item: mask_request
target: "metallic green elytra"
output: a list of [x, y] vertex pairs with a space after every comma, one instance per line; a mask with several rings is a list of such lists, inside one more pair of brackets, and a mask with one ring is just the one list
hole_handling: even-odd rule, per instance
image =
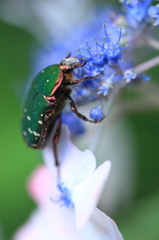
[[91, 78], [92, 79], [102, 74], [91, 77], [84, 77], [77, 80], [72, 79], [74, 78], [72, 73], [73, 69], [84, 66], [86, 62], [81, 63], [76, 57], [67, 57], [58, 64], [53, 65], [49, 66], [44, 69], [33, 79], [26, 97], [23, 111], [22, 122], [22, 133], [27, 145], [33, 148], [42, 148], [49, 134], [51, 129], [57, 121], [57, 128], [56, 128], [53, 140], [54, 153], [56, 162], [56, 165], [58, 165], [57, 154], [56, 146], [58, 142], [60, 134], [61, 119], [60, 116], [63, 109], [66, 103], [67, 99], [69, 99], [71, 109], [77, 116], [85, 121], [96, 123], [101, 121], [104, 117], [101, 120], [97, 121], [90, 120], [80, 113], [79, 113], [73, 100], [70, 95], [71, 90], [68, 86], [84, 81]]
[[[22, 126], [22, 132], [25, 140], [29, 147], [38, 148], [42, 146], [50, 126], [54, 123], [58, 116], [61, 112], [65, 104], [65, 99], [61, 99], [61, 96], [59, 96], [59, 93], [55, 94], [56, 105], [53, 101], [54, 99], [50, 98], [54, 95], [54, 91], [56, 90], [55, 86], [58, 87], [58, 84], [62, 82], [63, 74], [58, 66], [59, 65], [51, 65], [43, 70], [34, 78], [32, 82], [26, 98], [24, 107], [23, 111]], [[48, 122], [48, 118], [51, 117]], [[45, 124], [45, 129], [43, 128]]]

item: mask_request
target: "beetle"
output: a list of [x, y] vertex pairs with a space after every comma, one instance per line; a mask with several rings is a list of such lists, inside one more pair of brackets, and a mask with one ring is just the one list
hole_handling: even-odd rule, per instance
[[25, 100], [23, 111], [22, 122], [22, 133], [25, 140], [28, 146], [34, 148], [43, 148], [43, 147], [52, 127], [57, 124], [55, 132], [53, 139], [53, 143], [54, 153], [56, 164], [58, 167], [57, 147], [58, 139], [59, 141], [61, 122], [61, 113], [66, 103], [67, 99], [69, 99], [71, 109], [77, 116], [85, 121], [96, 123], [102, 121], [104, 117], [101, 120], [97, 121], [90, 120], [80, 113], [78, 111], [76, 105], [70, 95], [71, 91], [69, 85], [77, 84], [88, 79], [98, 77], [101, 73], [95, 76], [91, 77], [84, 77], [74, 80], [72, 72], [75, 68], [82, 67], [87, 63], [85, 62], [81, 63], [76, 57], [67, 57], [58, 64], [51, 65], [42, 70], [33, 80], [31, 84]]

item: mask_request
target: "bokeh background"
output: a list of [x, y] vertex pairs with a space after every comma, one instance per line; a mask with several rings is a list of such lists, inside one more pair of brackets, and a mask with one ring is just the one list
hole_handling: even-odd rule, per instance
[[[111, 183], [106, 187], [106, 191], [99, 206], [116, 221], [119, 228], [125, 239], [132, 240], [148, 239], [159, 240], [159, 234], [159, 143], [159, 66], [147, 72], [152, 78], [150, 82], [137, 85], [122, 90], [114, 102], [112, 107], [117, 114], [111, 113], [115, 118], [111, 126], [105, 127], [95, 154], [98, 159], [104, 157], [101, 161], [110, 158], [113, 154], [113, 167], [111, 177]], [[13, 1], [0, 1], [0, 60], [0, 97], [1, 101], [0, 140], [0, 234], [0, 240], [9, 240], [14, 232], [28, 217], [35, 205], [26, 192], [25, 187], [26, 180], [32, 171], [42, 160], [41, 152], [28, 148], [22, 139], [20, 126], [23, 98], [25, 94], [26, 82], [30, 81], [31, 58], [31, 54], [37, 43], [44, 40], [46, 25], [42, 23], [33, 11], [31, 4], [27, 7], [27, 1], [22, 2], [24, 5], [22, 9], [19, 0]], [[76, 24], [76, 22], [89, 19], [88, 9], [92, 6], [105, 6], [105, 2], [101, 1], [81, 1], [80, 6], [77, 1], [70, 1], [66, 9], [65, 1], [60, 0], [60, 6], [53, 1], [48, 1], [55, 10], [50, 13], [56, 15], [48, 27], [56, 29], [52, 34], [59, 37], [62, 30], [66, 37], [66, 41], [69, 41], [69, 35], [66, 34], [68, 30], [63, 25], [64, 19], [60, 20], [60, 14], [65, 13], [64, 17], [70, 15], [71, 9], [70, 7], [75, 8], [76, 19], [68, 17], [69, 24]], [[140, 62], [157, 55], [157, 51], [146, 48], [146, 53], [143, 47], [139, 53], [136, 51], [136, 59]], [[74, 140], [81, 149], [87, 148], [89, 137], [85, 146], [80, 144], [82, 136]], [[103, 147], [111, 148], [110, 153]], [[159, 41], [159, 36], [155, 30], [156, 37]], [[35, 0], [35, 5], [42, 1]], [[118, 5], [117, 1], [110, 2]], [[112, 193], [112, 188], [114, 188], [115, 193]], [[106, 204], [106, 209], [103, 208], [104, 204]], [[122, 182], [118, 186], [117, 182]], [[137, 53], [140, 56], [139, 61]]]

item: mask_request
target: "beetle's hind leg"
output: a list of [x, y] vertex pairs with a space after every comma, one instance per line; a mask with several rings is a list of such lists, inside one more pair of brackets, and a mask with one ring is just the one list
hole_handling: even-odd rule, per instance
[[102, 121], [105, 117], [104, 115], [100, 120], [96, 121], [91, 120], [86, 117], [80, 113], [78, 111], [75, 103], [72, 98], [68, 95], [66, 95], [69, 100], [72, 112], [73, 112], [80, 118], [85, 121], [87, 121], [93, 123], [98, 123]]
[[[55, 132], [53, 138], [53, 149], [55, 161], [55, 164], [58, 168], [59, 164], [57, 148], [57, 143], [58, 145], [61, 129], [61, 116], [60, 114], [57, 118], [57, 120], [55, 124], [55, 129], [56, 127]], [[49, 123], [52, 117], [55, 112], [55, 108], [54, 108], [50, 111], [46, 112], [43, 118], [43, 122], [44, 122], [42, 130], [41, 138], [39, 147], [42, 148], [44, 145], [48, 132], [49, 127]]]
[[60, 164], [58, 158], [57, 145], [59, 141], [61, 130], [61, 116], [60, 114], [57, 120], [56, 127], [56, 128], [53, 139], [53, 147], [55, 160], [55, 164], [58, 168]]

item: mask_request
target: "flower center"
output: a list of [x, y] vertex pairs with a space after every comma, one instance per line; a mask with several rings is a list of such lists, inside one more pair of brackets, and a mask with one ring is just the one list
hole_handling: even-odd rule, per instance
[[61, 195], [60, 195], [58, 200], [55, 202], [60, 202], [62, 203], [61, 206], [65, 206], [70, 208], [74, 207], [74, 205], [72, 201], [70, 192], [64, 185], [64, 183], [58, 183], [57, 187], [60, 192]]

